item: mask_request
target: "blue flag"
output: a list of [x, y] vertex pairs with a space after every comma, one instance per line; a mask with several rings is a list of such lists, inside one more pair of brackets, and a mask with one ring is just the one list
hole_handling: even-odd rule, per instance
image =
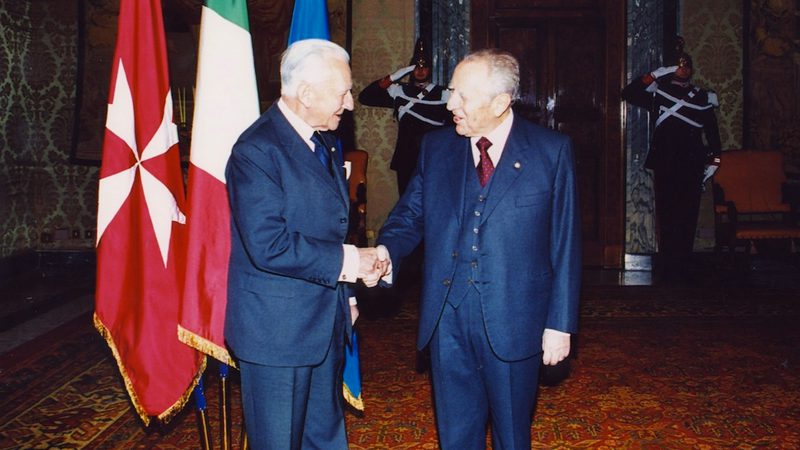
[[330, 34], [328, 22], [328, 13], [326, 0], [296, 0], [294, 6], [292, 20], [288, 37], [288, 45], [300, 40], [314, 38], [330, 40]]
[[[315, 38], [320, 39], [330, 40], [327, 5], [326, 0], [296, 0], [289, 33], [287, 46], [299, 40]], [[355, 329], [351, 336], [351, 346], [345, 348], [345, 357], [343, 381], [343, 394], [346, 401], [357, 410], [363, 411], [364, 406], [361, 394], [361, 384], [360, 365], [358, 347]], [[342, 149], [340, 141], [337, 146]]]

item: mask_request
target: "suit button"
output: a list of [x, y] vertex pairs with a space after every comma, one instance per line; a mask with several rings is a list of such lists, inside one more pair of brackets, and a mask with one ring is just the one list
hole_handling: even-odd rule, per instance
[[481, 212], [479, 211], [474, 211], [474, 215], [477, 217], [479, 217], [481, 214]]
[[344, 224], [345, 223], [347, 222], [347, 219], [345, 218], [340, 218], [340, 223]]
[[450, 286], [451, 282], [451, 280], [449, 279], [444, 279], [446, 280], [442, 280], [444, 281], [442, 282], [444, 286]]
[[458, 257], [458, 253], [457, 251], [453, 251], [451, 255], [453, 258], [457, 258]]
[[471, 248], [473, 252], [478, 251], [478, 247], [475, 245], [474, 244]]
[[477, 228], [473, 228], [473, 232], [474, 234], [478, 234], [479, 233], [479, 229], [476, 227]]
[[472, 268], [477, 268], [478, 266], [478, 265], [477, 261], [472, 261], [470, 264]]

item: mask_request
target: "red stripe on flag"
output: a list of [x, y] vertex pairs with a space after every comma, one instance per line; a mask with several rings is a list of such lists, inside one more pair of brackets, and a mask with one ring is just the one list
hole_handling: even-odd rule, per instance
[[227, 299], [228, 263], [230, 255], [230, 208], [225, 184], [197, 166], [190, 165], [189, 184], [189, 202], [187, 216], [189, 227], [187, 251], [187, 266], [183, 302], [180, 312], [180, 337], [182, 341], [230, 365], [235, 366], [225, 346], [224, 339], [224, 327]]

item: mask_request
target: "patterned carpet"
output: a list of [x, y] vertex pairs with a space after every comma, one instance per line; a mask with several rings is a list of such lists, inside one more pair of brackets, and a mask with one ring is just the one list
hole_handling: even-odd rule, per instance
[[[595, 286], [586, 289], [583, 295], [581, 330], [569, 378], [556, 386], [542, 386], [532, 432], [535, 449], [800, 449], [800, 297], [797, 290], [759, 289], [711, 289]], [[130, 406], [109, 351], [86, 316], [3, 356], [0, 371], [0, 449], [200, 449], [196, 413], [189, 407], [167, 426], [143, 428]], [[428, 375], [416, 373], [414, 292], [403, 297], [375, 294], [362, 299], [361, 353], [366, 411], [362, 416], [346, 415], [351, 449], [437, 449]], [[211, 364], [206, 377], [212, 438], [219, 449], [218, 379]], [[232, 448], [239, 449], [240, 411], [235, 401], [232, 410]], [[238, 379], [231, 377], [231, 398], [238, 399]]]

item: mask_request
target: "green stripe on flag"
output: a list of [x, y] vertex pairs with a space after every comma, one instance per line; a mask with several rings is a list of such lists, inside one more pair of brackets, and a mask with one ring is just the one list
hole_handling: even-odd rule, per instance
[[246, 0], [206, 0], [206, 7], [211, 9], [224, 18], [246, 30], [249, 32], [249, 24], [246, 5]]

